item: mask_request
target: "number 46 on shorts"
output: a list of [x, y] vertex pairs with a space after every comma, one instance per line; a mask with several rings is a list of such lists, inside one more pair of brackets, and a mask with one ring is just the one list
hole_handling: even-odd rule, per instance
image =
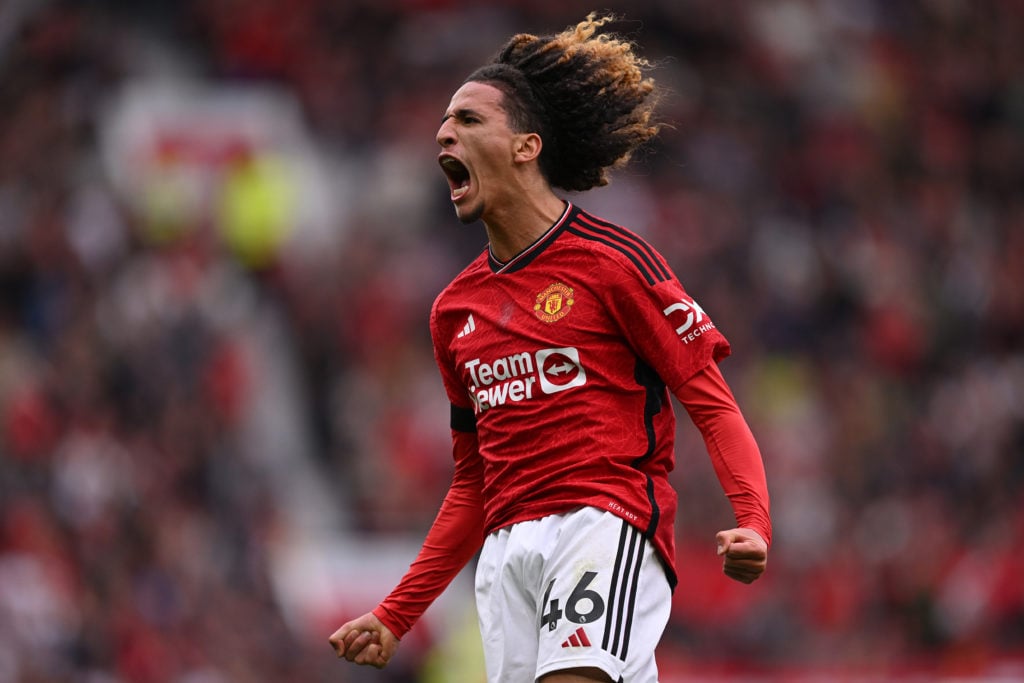
[[581, 624], [589, 623], [601, 618], [605, 611], [605, 603], [601, 596], [595, 591], [588, 588], [597, 576], [597, 572], [587, 571], [581, 577], [566, 599], [564, 613], [561, 607], [561, 600], [557, 597], [551, 597], [557, 579], [552, 579], [547, 588], [542, 602], [544, 610], [541, 616], [540, 628], [547, 626], [549, 631], [554, 631], [563, 615], [572, 623]]

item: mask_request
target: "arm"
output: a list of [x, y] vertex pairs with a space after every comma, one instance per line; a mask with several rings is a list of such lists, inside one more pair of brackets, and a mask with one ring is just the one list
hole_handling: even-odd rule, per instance
[[611, 260], [602, 263], [606, 285], [602, 290], [604, 303], [610, 315], [638, 355], [649, 363], [684, 406], [703, 436], [718, 477], [735, 513], [739, 527], [718, 533], [719, 554], [724, 556], [724, 571], [732, 578], [749, 583], [761, 575], [765, 567], [771, 531], [768, 493], [759, 449], [716, 363], [730, 354], [730, 345], [701, 306], [688, 295], [661, 255], [641, 240], [626, 238], [624, 242], [636, 247], [633, 253], [641, 260], [619, 258], [611, 253]]
[[329, 639], [338, 656], [359, 664], [369, 664], [381, 669], [397, 649], [398, 642], [476, 553], [483, 541], [482, 484], [483, 471], [475, 433], [453, 430], [453, 447], [456, 464], [452, 484], [417, 557], [397, 586], [373, 611], [343, 625]]
[[746, 584], [756, 580], [764, 571], [771, 538], [770, 506], [764, 467], [758, 446], [717, 364], [711, 363], [677, 389], [675, 393], [702, 435], [717, 476], [734, 512], [739, 527], [719, 532], [716, 537], [719, 555], [723, 556], [725, 574]]

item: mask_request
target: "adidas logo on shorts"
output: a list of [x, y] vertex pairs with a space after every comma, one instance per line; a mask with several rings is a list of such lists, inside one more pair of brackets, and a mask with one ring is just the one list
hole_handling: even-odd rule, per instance
[[562, 648], [577, 647], [590, 647], [591, 643], [583, 627], [580, 627], [566, 640], [561, 645]]

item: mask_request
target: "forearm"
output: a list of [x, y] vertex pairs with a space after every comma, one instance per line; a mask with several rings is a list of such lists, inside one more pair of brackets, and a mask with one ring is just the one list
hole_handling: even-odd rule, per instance
[[456, 470], [452, 484], [417, 557], [395, 589], [372, 613], [399, 638], [408, 632], [425, 611], [444, 590], [480, 548], [483, 539], [482, 484], [482, 465], [476, 453], [475, 435], [453, 433], [456, 455]]
[[763, 461], [758, 445], [729, 388], [716, 365], [712, 364], [676, 391], [678, 397], [702, 435], [717, 476], [730, 503], [739, 526], [752, 529], [762, 536], [766, 543], [771, 543], [770, 503]]

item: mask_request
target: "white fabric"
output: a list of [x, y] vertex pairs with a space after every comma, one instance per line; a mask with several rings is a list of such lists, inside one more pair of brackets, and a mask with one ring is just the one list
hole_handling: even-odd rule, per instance
[[611, 513], [586, 506], [571, 512], [520, 523], [494, 532], [486, 538], [476, 572], [476, 598], [489, 683], [524, 683], [559, 670], [581, 667], [598, 667], [610, 675], [612, 680], [630, 683], [657, 683], [658, 677], [654, 654], [671, 610], [671, 591], [663, 568], [654, 550], [639, 531]]

